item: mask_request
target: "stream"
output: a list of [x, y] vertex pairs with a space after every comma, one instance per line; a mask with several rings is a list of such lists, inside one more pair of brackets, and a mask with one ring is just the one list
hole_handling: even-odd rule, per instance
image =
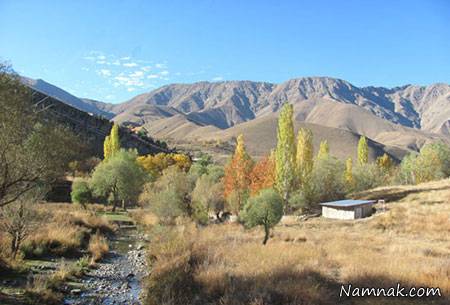
[[71, 305], [99, 305], [97, 304], [111, 305], [115, 304], [138, 305], [142, 304], [140, 297], [142, 279], [147, 275], [148, 269], [145, 257], [145, 251], [142, 237], [137, 230], [135, 226], [122, 226], [117, 234], [110, 242], [110, 252], [102, 261], [97, 264], [97, 268], [91, 270], [81, 279], [79, 287], [71, 290], [69, 295], [64, 299], [64, 304]]

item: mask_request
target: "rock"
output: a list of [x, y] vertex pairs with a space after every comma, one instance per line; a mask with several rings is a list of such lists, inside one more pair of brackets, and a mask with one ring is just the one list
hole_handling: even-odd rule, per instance
[[81, 289], [73, 289], [69, 292], [72, 294], [77, 295], [81, 293]]

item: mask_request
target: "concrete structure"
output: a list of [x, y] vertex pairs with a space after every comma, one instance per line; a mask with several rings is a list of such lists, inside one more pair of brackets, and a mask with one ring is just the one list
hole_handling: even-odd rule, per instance
[[371, 200], [342, 200], [336, 201], [323, 203], [319, 204], [322, 206], [322, 216], [327, 218], [340, 219], [355, 219], [367, 217], [372, 214], [372, 205], [377, 201]]

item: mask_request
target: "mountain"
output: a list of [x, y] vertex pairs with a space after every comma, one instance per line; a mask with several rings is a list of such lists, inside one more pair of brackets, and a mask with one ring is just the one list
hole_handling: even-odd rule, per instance
[[[330, 103], [335, 103], [333, 116], [352, 109], [349, 105], [367, 110], [371, 115], [385, 120], [394, 124], [430, 132], [450, 135], [450, 86], [446, 84], [435, 84], [428, 86], [417, 86], [409, 85], [390, 89], [381, 87], [367, 87], [359, 88], [343, 80], [326, 77], [308, 77], [291, 80], [280, 84], [247, 81], [203, 82], [191, 84], [172, 84], [138, 96], [126, 102], [112, 108], [112, 112], [117, 114], [114, 119], [120, 123], [124, 123], [141, 125], [149, 121], [142, 109], [150, 105], [172, 109], [189, 116], [192, 120], [207, 125], [211, 125], [224, 129], [251, 120], [269, 113], [277, 112], [281, 105], [288, 102], [298, 106], [298, 115], [300, 119], [322, 124], [332, 117], [327, 113], [328, 119], [321, 122], [316, 121], [324, 118], [321, 112], [326, 111]], [[342, 128], [343, 121], [333, 123], [325, 122], [327, 126]], [[351, 126], [351, 128], [359, 128], [362, 126]]]
[[21, 77], [23, 83], [28, 86], [35, 90], [67, 104], [82, 111], [89, 113], [95, 114], [109, 119], [113, 118], [114, 114], [108, 110], [112, 107], [112, 104], [108, 104], [97, 101], [86, 99], [81, 99], [56, 86], [55, 86], [40, 79], [33, 79], [25, 77]]
[[393, 88], [373, 87], [357, 87], [346, 81], [328, 77], [307, 77], [290, 80], [280, 84], [248, 81], [201, 82], [191, 84], [171, 84], [137, 96], [126, 102], [119, 104], [109, 104], [89, 99], [80, 99], [59, 88], [40, 80], [28, 80], [29, 85], [83, 111], [93, 113], [132, 127], [144, 127], [150, 136], [175, 142], [201, 143], [218, 141], [231, 143], [240, 132], [244, 134], [249, 149], [257, 155], [262, 155], [274, 147], [275, 141], [277, 113], [283, 104], [288, 102], [294, 105], [295, 127], [305, 126], [313, 130], [317, 142], [322, 139], [327, 139], [335, 155], [344, 157], [352, 154], [356, 141], [362, 134], [370, 139], [370, 147], [372, 157], [387, 152], [399, 159], [409, 151], [419, 149], [426, 143], [438, 140], [450, 141], [450, 86], [446, 84], [435, 84], [427, 86], [407, 85]]

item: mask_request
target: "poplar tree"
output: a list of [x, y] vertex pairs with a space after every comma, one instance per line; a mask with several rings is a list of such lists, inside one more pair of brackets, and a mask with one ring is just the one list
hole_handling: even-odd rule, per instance
[[384, 152], [383, 156], [377, 158], [376, 163], [379, 168], [385, 173], [389, 171], [393, 166], [394, 165], [392, 159], [385, 153]]
[[252, 169], [253, 163], [245, 148], [243, 135], [239, 135], [237, 139], [237, 144], [232, 158], [228, 165], [225, 167], [224, 184], [224, 196], [228, 201], [232, 211], [236, 214], [238, 214], [246, 200], [249, 192], [250, 178], [250, 174]]
[[114, 124], [112, 128], [109, 136], [106, 136], [104, 143], [104, 159], [107, 160], [117, 152], [120, 150], [119, 125], [115, 124]]
[[358, 144], [358, 164], [361, 166], [368, 163], [368, 145], [367, 140], [365, 136], [361, 136], [361, 137]]
[[318, 160], [325, 159], [329, 157], [329, 146], [327, 140], [323, 140], [325, 141], [321, 141], [318, 154], [317, 157]]
[[110, 138], [111, 152], [113, 155], [120, 150], [119, 128], [120, 127], [116, 124], [114, 124], [111, 130]]
[[346, 161], [346, 166], [344, 174], [344, 180], [347, 187], [347, 189], [351, 190], [352, 189], [354, 185], [353, 170], [353, 162], [351, 157], [349, 157]]
[[297, 174], [299, 178], [300, 185], [304, 186], [306, 184], [310, 182], [312, 172], [313, 168], [313, 160], [314, 156], [313, 147], [313, 135], [311, 131], [312, 130], [301, 128], [298, 133], [296, 162], [297, 170]]
[[107, 160], [111, 155], [111, 145], [110, 136], [106, 136], [104, 142], [104, 159]]
[[277, 144], [275, 153], [276, 173], [276, 187], [286, 205], [295, 185], [295, 170], [296, 172], [295, 159], [296, 156], [295, 139], [293, 121], [293, 106], [290, 104], [285, 104], [281, 109], [278, 121], [277, 140]]

